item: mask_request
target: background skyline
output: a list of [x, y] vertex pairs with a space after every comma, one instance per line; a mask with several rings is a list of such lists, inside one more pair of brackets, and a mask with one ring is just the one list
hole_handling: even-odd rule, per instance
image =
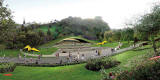
[[9, 6], [13, 13], [14, 19], [17, 23], [22, 24], [24, 18], [25, 18], [26, 22], [32, 22], [34, 21], [39, 23], [39, 22], [43, 23], [46, 22], [50, 22], [50, 21], [55, 19], [60, 20], [67, 17], [71, 16], [75, 17], [88, 18], [93, 18], [96, 16], [101, 16], [105, 22], [107, 22], [112, 29], [117, 29], [126, 27], [124, 25], [124, 24], [129, 22], [136, 18], [136, 17], [144, 14], [149, 12], [151, 7], [153, 4], [153, 3], [159, 1], [157, 0], [131, 0], [133, 1], [129, 0], [106, 0], [7, 0], [6, 2]]

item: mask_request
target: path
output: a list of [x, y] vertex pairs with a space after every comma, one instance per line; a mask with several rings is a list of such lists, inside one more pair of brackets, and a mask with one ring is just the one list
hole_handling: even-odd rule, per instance
[[[139, 46], [137, 45], [134, 47], [132, 46], [130, 47], [118, 50], [112, 53], [111, 50], [111, 48], [103, 48], [102, 50], [102, 54], [99, 56], [95, 56], [97, 55], [95, 51], [96, 50], [88, 51], [84, 51], [80, 52], [80, 57], [81, 59], [81, 55], [84, 54], [85, 54], [85, 59], [84, 60], [80, 59], [79, 61], [85, 61], [92, 58], [97, 58], [105, 56], [109, 56], [119, 53], [129, 50], [130, 50]], [[60, 59], [61, 61], [62, 59], [63, 63], [67, 63], [68, 61], [67, 56], [68, 58], [68, 54], [66, 53], [61, 53], [59, 58], [54, 58], [56, 57], [49, 58], [50, 56], [49, 57], [40, 59], [40, 61], [37, 61], [41, 64], [55, 64], [60, 63]], [[37, 60], [37, 58], [27, 58], [24, 60], [24, 58], [19, 59], [16, 57], [12, 58], [6, 57], [4, 60], [1, 56], [0, 58], [0, 63], [7, 62], [22, 63], [35, 63]], [[71, 55], [72, 53], [73, 57], [77, 55], [77, 52], [72, 52]], [[72, 60], [73, 62], [75, 61], [73, 60]], [[53, 56], [55, 56], [54, 54]], [[32, 61], [30, 60], [32, 59]]]

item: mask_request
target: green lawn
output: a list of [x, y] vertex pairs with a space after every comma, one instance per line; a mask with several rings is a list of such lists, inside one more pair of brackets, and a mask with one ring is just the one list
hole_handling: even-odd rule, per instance
[[122, 42], [123, 44], [121, 47], [121, 49], [129, 47], [132, 45], [133, 45], [133, 41], [130, 41], [128, 44], [128, 41], [124, 41]]
[[18, 57], [18, 54], [21, 52], [19, 50], [15, 50], [5, 49], [4, 50], [0, 50], [0, 56], [4, 56], [5, 53], [5, 56], [12, 57]]
[[94, 72], [86, 70], [84, 67], [85, 64], [82, 64], [78, 65], [74, 65], [68, 66], [56, 67], [50, 68], [52, 67], [26, 67], [18, 66], [12, 74], [14, 75], [10, 77], [3, 76], [3, 74], [0, 74], [0, 79], [7, 80], [9, 79], [14, 80], [99, 80], [100, 78], [100, 73], [98, 72]]
[[[143, 58], [145, 54], [146, 55], [154, 53], [153, 52], [153, 48], [152, 50], [151, 45], [147, 45], [149, 46], [146, 46], [138, 48], [124, 52], [114, 56], [111, 56], [121, 62], [122, 63], [118, 66], [113, 68], [111, 68], [105, 71], [109, 72], [112, 71], [110, 72], [114, 71], [113, 72], [117, 70], [129, 70], [134, 66], [132, 65], [136, 65], [137, 64], [133, 62], [136, 61], [140, 61], [145, 58]], [[151, 52], [153, 53], [148, 53]]]
[[[48, 29], [48, 26], [41, 26], [40, 28], [36, 29], [37, 31], [41, 30], [46, 33], [47, 33]], [[52, 26], [50, 29], [50, 30], [52, 33], [55, 32], [56, 28], [56, 26]]]
[[[110, 43], [106, 43], [103, 45], [99, 45], [95, 44], [91, 46], [95, 47], [112, 47], [113, 48], [118, 46], [120, 44], [117, 42], [114, 42]], [[121, 47], [121, 49], [129, 47], [131, 45], [133, 45], [133, 41], [129, 41], [131, 42], [129, 44], [128, 41], [124, 41], [122, 42], [123, 44]]]
[[[3, 76], [3, 74], [0, 74], [0, 79], [7, 80], [9, 79], [14, 80], [99, 80], [101, 79], [101, 75], [100, 72], [97, 72], [89, 71], [84, 68], [85, 64], [80, 64], [76, 65], [67, 66], [57, 67], [28, 67], [18, 66], [12, 74], [14, 75], [10, 77]], [[111, 72], [119, 70], [128, 70], [130, 69], [132, 65], [130, 61], [135, 59], [138, 60], [142, 59], [142, 57], [147, 53], [151, 51], [152, 51], [151, 46], [147, 46], [139, 48], [133, 50], [127, 51], [117, 55], [111, 57], [118, 59], [117, 60], [121, 62], [121, 64], [116, 67], [111, 68], [106, 70], [106, 72]], [[142, 56], [141, 58], [138, 56]]]
[[58, 50], [59, 49], [55, 47], [52, 47], [48, 48], [41, 48], [37, 49], [41, 51], [39, 52], [30, 52], [28, 53], [39, 54], [47, 55], [52, 54]]
[[115, 47], [119, 45], [119, 43], [117, 42], [113, 42], [111, 43], [106, 43], [103, 45], [99, 45], [95, 44], [91, 46], [93, 47]]

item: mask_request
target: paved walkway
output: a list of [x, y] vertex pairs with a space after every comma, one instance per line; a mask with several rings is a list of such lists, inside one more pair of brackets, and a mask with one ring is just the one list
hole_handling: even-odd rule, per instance
[[[43, 58], [40, 59], [40, 60], [37, 58], [22, 58], [20, 59], [16, 57], [12, 58], [6, 57], [5, 59], [1, 57], [0, 58], [0, 63], [7, 62], [22, 63], [35, 63], [37, 62], [41, 64], [59, 64], [60, 62], [64, 63], [68, 63], [70, 60], [69, 61], [68, 56], [69, 54], [67, 53], [60, 53], [60, 57], [58, 58], [55, 57], [55, 55], [49, 55], [51, 56], [44, 55]], [[134, 48], [133, 46], [126, 48], [122, 49], [112, 52], [111, 53], [111, 48], [101, 48], [101, 49], [102, 52], [100, 56], [99, 57], [96, 53], [96, 51], [97, 50], [93, 49], [89, 51], [86, 50], [85, 52], [85, 50], [80, 52], [80, 57], [78, 61], [85, 61], [92, 58], [92, 59], [95, 58], [99, 58], [105, 56], [109, 56], [120, 53], [125, 51], [130, 50], [139, 46], [137, 44]], [[73, 57], [76, 57], [78, 52], [74, 51], [76, 52], [72, 51], [74, 52], [71, 52], [72, 56], [71, 62], [76, 62], [77, 60], [78, 59], [73, 59]], [[82, 59], [82, 54], [86, 55], [85, 56], [84, 59]], [[100, 49], [100, 48], [96, 48], [96, 49]], [[25, 54], [27, 54], [26, 52]], [[37, 56], [36, 54], [35, 56]], [[33, 54], [32, 55], [33, 57]]]

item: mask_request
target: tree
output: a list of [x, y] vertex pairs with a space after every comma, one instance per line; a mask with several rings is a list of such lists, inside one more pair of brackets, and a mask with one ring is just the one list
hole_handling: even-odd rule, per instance
[[128, 41], [128, 43], [133, 40], [134, 40], [134, 30], [133, 29], [128, 27], [129, 28], [125, 28], [121, 30], [121, 40], [124, 41]]
[[151, 40], [154, 51], [156, 55], [159, 55], [156, 49], [155, 38], [155, 37], [160, 30], [160, 5], [155, 5], [152, 10], [151, 13], [149, 13], [143, 16], [142, 17], [139, 21], [138, 25], [137, 23], [135, 27], [137, 31], [138, 32], [142, 34], [146, 34], [144, 35], [146, 36]]
[[9, 35], [8, 32], [9, 32], [12, 27], [13, 29], [13, 27], [15, 24], [16, 23], [12, 20], [11, 11], [8, 7], [7, 9], [7, 5], [6, 7], [3, 2], [4, 2], [4, 0], [0, 0], [0, 41], [4, 41], [7, 40], [8, 36], [5, 35]]
[[104, 40], [106, 40], [110, 42], [112, 42], [113, 41], [112, 36], [113, 36], [113, 32], [110, 30], [111, 31], [106, 31], [104, 34]]

